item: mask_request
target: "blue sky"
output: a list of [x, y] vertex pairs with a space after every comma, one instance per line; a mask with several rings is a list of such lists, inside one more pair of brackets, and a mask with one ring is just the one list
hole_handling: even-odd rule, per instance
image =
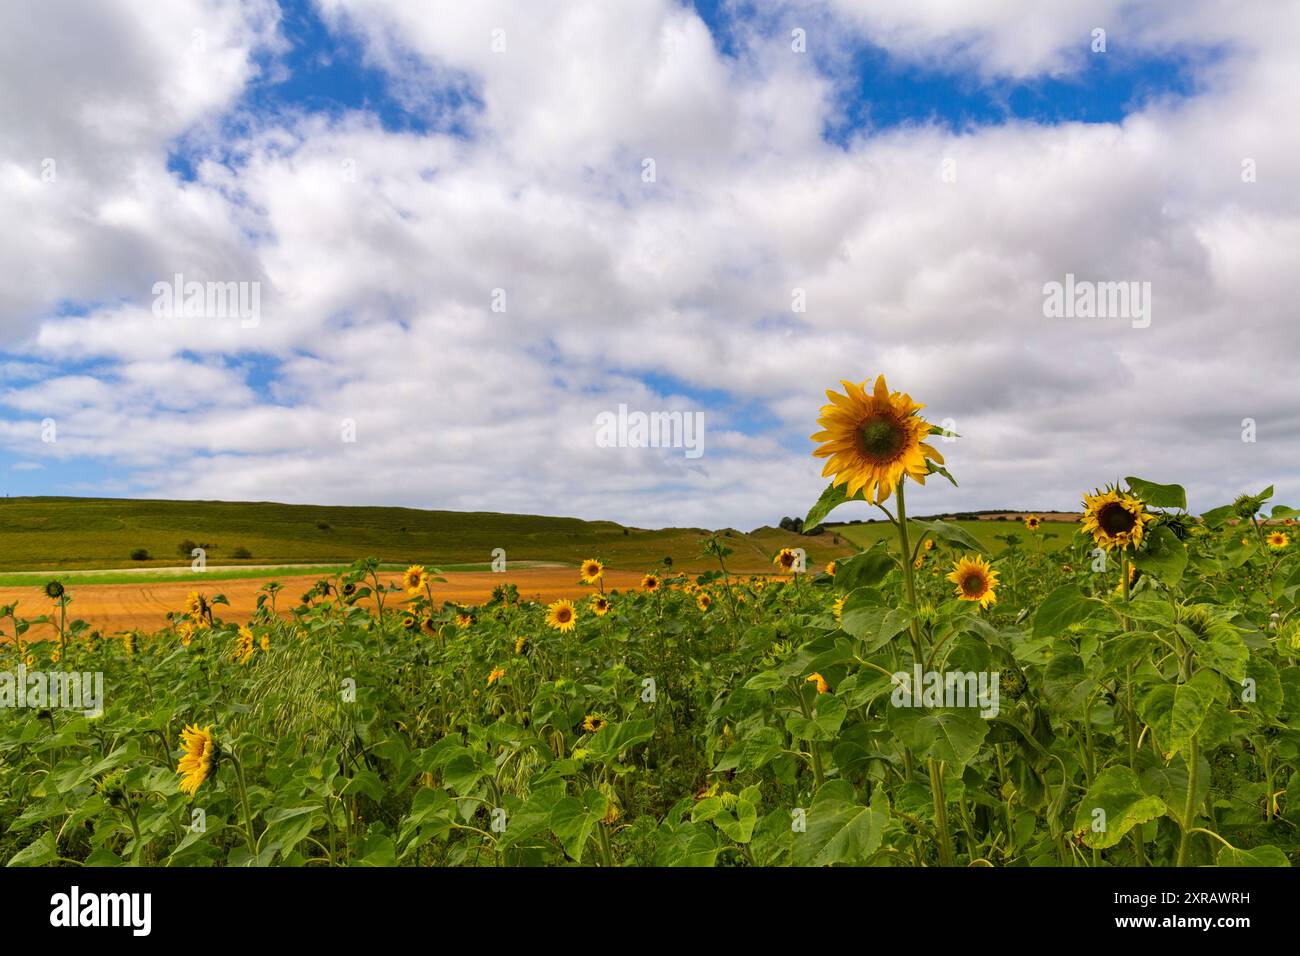
[[[877, 5], [636, 0], [621, 21], [581, 4], [562, 4], [548, 21], [519, 3], [438, 7], [423, 18], [389, 2], [324, 15], [311, 0], [284, 0], [271, 20], [242, 9], [216, 21], [180, 0], [174, 31], [202, 21], [208, 45], [183, 74], [140, 25], [99, 23], [133, 39], [115, 61], [85, 62], [118, 126], [97, 124], [59, 100], [58, 63], [30, 62], [20, 80], [52, 100], [15, 117], [9, 160], [23, 169], [52, 152], [71, 170], [54, 190], [12, 194], [14, 221], [33, 220], [24, 282], [1, 304], [7, 324], [0, 346], [0, 473], [6, 493], [245, 497], [571, 512], [651, 524], [671, 511], [655, 497], [670, 487], [695, 517], [716, 513], [719, 488], [738, 489], [726, 515], [738, 523], [796, 511], [821, 480], [804, 457], [822, 389], [844, 375], [911, 374], [909, 389], [976, 420], [968, 467], [988, 475], [945, 505], [1070, 507], [1082, 466], [1036, 490], [1002, 476], [1008, 453], [1026, 453], [1009, 414], [1007, 367], [1059, 404], [1053, 420], [1073, 423], [1054, 455], [1104, 439], [1087, 431], [1088, 374], [1069, 364], [1087, 357], [1111, 377], [1097, 388], [1146, 389], [1141, 357], [1159, 364], [1176, 344], [1160, 326], [1144, 339], [1099, 332], [1062, 349], [1062, 329], [1034, 321], [1033, 288], [1064, 273], [1155, 276], [1186, 324], [1211, 326], [1238, 309], [1270, 312], [1268, 289], [1238, 287], [1208, 263], [1255, 229], [1286, 231], [1290, 205], [1262, 188], [1244, 205], [1233, 192], [1243, 154], [1284, 155], [1264, 78], [1285, 47], [1262, 20], [1215, 26], [1194, 3], [1179, 23], [1111, 1], [1057, 23], [1029, 3], [985, 11], [945, 2]], [[685, 488], [678, 464], [575, 456], [571, 468], [548, 462], [544, 483], [525, 477], [548, 440], [579, 434], [587, 408], [627, 401], [704, 410], [719, 437]], [[269, 321], [254, 334], [150, 326], [150, 280], [180, 271], [263, 283]], [[326, 441], [343, 416], [360, 415], [381, 480], [363, 481]], [[404, 396], [425, 384], [436, 425], [420, 438], [400, 437], [384, 392]], [[523, 314], [495, 332], [477, 327], [477, 289], [508, 285]], [[1247, 462], [1218, 454], [1200, 492], [1208, 502], [1249, 480]], [[1234, 417], [1279, 415], [1283, 400], [1255, 380]], [[605, 487], [635, 486], [617, 501], [584, 500], [579, 490], [591, 468], [610, 468]], [[618, 182], [647, 150], [658, 153], [664, 188]], [[938, 193], [928, 170], [944, 155], [962, 155], [963, 186]], [[501, 447], [492, 483], [460, 456], [469, 448]], [[47, 412], [69, 438], [55, 449], [32, 441]], [[356, 189], [334, 189], [340, 157], [358, 165]], [[1132, 450], [1150, 468], [1176, 468], [1145, 443]], [[807, 286], [812, 308], [791, 315], [788, 289]], [[1106, 52], [1089, 49], [1093, 20], [1107, 24]], [[808, 53], [792, 57], [790, 29], [807, 27]], [[488, 52], [487, 36], [502, 24], [511, 49]], [[509, 383], [536, 383], [536, 398], [510, 395]], [[955, 342], [953, 329], [982, 328], [980, 340]], [[413, 463], [443, 462], [446, 484]], [[1024, 472], [1062, 474], [1045, 456]], [[778, 471], [789, 490], [764, 503]], [[1189, 169], [1208, 143], [1224, 153]], [[1191, 418], [1168, 408], [1171, 429]], [[1232, 216], [1265, 216], [1247, 229]]]

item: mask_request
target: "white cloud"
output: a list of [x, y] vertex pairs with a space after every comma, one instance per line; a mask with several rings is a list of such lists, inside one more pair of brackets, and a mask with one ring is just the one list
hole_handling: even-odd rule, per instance
[[[204, 163], [191, 184], [165, 171], [168, 145], [191, 129], [209, 130], [252, 78], [251, 50], [276, 45], [262, 6], [191, 7], [145, 27], [140, 6], [118, 6], [76, 29], [130, 37], [127, 53], [102, 66], [111, 125], [70, 108], [62, 79], [49, 89], [47, 108], [65, 108], [54, 137], [68, 156], [97, 156], [97, 174], [39, 182], [43, 110], [24, 107], [14, 140], [0, 149], [0, 211], [25, 227], [0, 243], [27, 280], [0, 293], [11, 353], [0, 397], [19, 417], [0, 426], [0, 444], [34, 458], [41, 416], [59, 419], [60, 441], [42, 454], [104, 457], [131, 473], [137, 492], [178, 497], [375, 503], [603, 516], [636, 524], [753, 525], [804, 511], [825, 484], [808, 442], [825, 386], [882, 372], [966, 436], [944, 447], [962, 488], [928, 487], [913, 508], [1070, 507], [1084, 489], [1129, 474], [1186, 483], [1204, 508], [1269, 482], [1296, 500], [1299, 425], [1289, 371], [1300, 282], [1290, 261], [1300, 233], [1300, 192], [1295, 191], [1295, 19], [1246, 13], [1221, 23], [1215, 2], [1189, 3], [1179, 18], [1120, 5], [912, 2], [838, 6], [837, 21], [796, 3], [770, 15], [810, 23], [810, 54], [793, 54], [785, 32], [742, 31], [738, 58], [721, 56], [692, 10], [664, 0], [617, 4], [432, 4], [432, 10], [376, 0], [331, 0], [323, 6], [335, 29], [359, 32], [373, 63], [400, 72], [403, 102], [441, 116], [437, 83], [470, 83], [483, 106], [460, 116], [472, 136], [388, 132], [370, 115], [263, 117], [228, 148], [238, 164]], [[960, 134], [926, 125], [860, 136], [841, 148], [822, 139], [823, 123], [839, 109], [841, 48], [820, 53], [817, 36], [858, 36], [912, 60], [966, 59], [989, 77], [1070, 70], [1088, 21], [1105, 18], [1110, 41], [1158, 51], [1180, 43], [1226, 46], [1223, 58], [1201, 68], [1205, 89], [1192, 101], [1154, 102], [1119, 125], [1010, 123]], [[154, 317], [146, 290], [174, 274], [262, 282], [261, 324]], [[597, 448], [593, 418], [624, 403], [641, 410], [704, 408], [707, 454]], [[1042, 285], [1065, 276], [1152, 282], [1153, 324], [1043, 318]], [[176, 79], [171, 43], [204, 16], [221, 55]], [[50, 64], [28, 55], [0, 66], [6, 87], [37, 89]], [[92, 303], [87, 315], [48, 317], [68, 300]], [[1240, 442], [1242, 418], [1258, 420], [1259, 443]], [[808, 312], [791, 313], [793, 289], [806, 291]], [[657, 182], [641, 181], [643, 158], [655, 158]], [[1241, 181], [1244, 158], [1256, 161], [1258, 182]], [[495, 28], [505, 29], [506, 53], [491, 52]], [[342, 442], [342, 420], [355, 421], [357, 442]], [[491, 311], [494, 289], [505, 289], [507, 311]], [[956, 183], [939, 176], [946, 158], [956, 160]]]

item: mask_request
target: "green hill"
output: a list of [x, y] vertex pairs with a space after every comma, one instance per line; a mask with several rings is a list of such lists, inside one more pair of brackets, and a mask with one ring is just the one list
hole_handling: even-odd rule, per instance
[[[573, 564], [594, 555], [613, 568], [641, 570], [671, 556], [676, 567], [701, 568], [708, 564], [698, 558], [701, 538], [712, 532], [696, 528], [636, 529], [609, 522], [564, 517], [422, 510], [409, 508], [295, 505], [261, 502], [182, 501], [49, 497], [0, 498], [0, 570], [61, 570], [175, 566], [189, 563], [188, 543], [206, 547], [209, 566], [346, 562], [371, 555], [395, 564], [415, 561], [441, 565], [487, 565], [495, 548], [503, 548], [509, 561], [549, 561]], [[832, 533], [807, 537], [767, 527], [748, 533], [723, 531], [735, 554], [729, 563], [737, 570], [768, 570], [770, 555], [783, 546], [804, 546], [812, 563], [851, 553], [849, 545]], [[135, 560], [131, 555], [142, 548], [149, 559]]]

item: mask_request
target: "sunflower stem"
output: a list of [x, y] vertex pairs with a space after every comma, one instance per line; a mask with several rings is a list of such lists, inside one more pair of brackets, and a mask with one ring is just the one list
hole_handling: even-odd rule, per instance
[[[906, 477], [899, 478], [896, 490], [897, 498], [897, 522], [900, 546], [900, 560], [904, 578], [906, 595], [910, 608], [910, 632], [915, 662], [920, 663], [922, 659], [920, 628], [915, 616], [916, 598], [913, 566], [909, 556], [911, 552], [907, 524], [904, 486]], [[941, 866], [954, 866], [954, 857], [948, 825], [946, 805], [940, 766], [932, 756], [928, 763]]]

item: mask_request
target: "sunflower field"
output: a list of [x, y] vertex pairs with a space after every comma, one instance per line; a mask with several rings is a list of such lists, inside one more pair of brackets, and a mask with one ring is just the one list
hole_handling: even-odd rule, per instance
[[1183, 488], [1130, 477], [1083, 495], [1083, 517], [1067, 546], [1048, 547], [1033, 517], [990, 550], [954, 523], [908, 519], [906, 509], [929, 480], [952, 480], [932, 439], [951, 439], [881, 379], [831, 392], [814, 438], [831, 483], [804, 522], [812, 530], [844, 502], [866, 502], [890, 517], [895, 538], [825, 568], [806, 567], [798, 550], [782, 550], [765, 576], [733, 574], [724, 537], [703, 537], [695, 572], [650, 567], [638, 589], [607, 590], [599, 554], [574, 571], [588, 596], [541, 607], [504, 583], [486, 604], [467, 608], [439, 600], [437, 570], [414, 565], [397, 585], [382, 580], [377, 559], [362, 560], [295, 600], [268, 584], [251, 620], [224, 620], [221, 595], [197, 591], [161, 632], [100, 636], [70, 613], [76, 596], [53, 580], [43, 595], [58, 641], [26, 640], [33, 621], [0, 607], [0, 669], [11, 674], [102, 674], [103, 706], [89, 712], [35, 699], [0, 707], [0, 855], [8, 865], [303, 866], [1082, 866], [1291, 865], [1300, 841], [1300, 695], [1300, 568], [1292, 541], [1295, 510], [1271, 502], [1271, 488], [1199, 515], [1188, 513]]

